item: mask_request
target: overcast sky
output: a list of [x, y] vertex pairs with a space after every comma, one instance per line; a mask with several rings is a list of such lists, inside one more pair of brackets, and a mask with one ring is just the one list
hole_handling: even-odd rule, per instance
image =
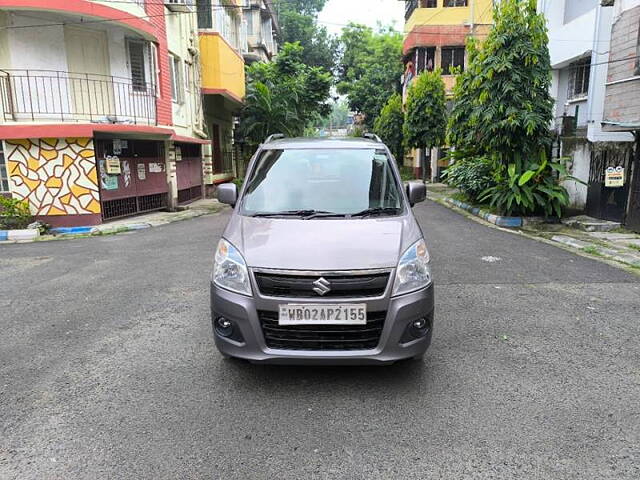
[[384, 26], [388, 25], [395, 24], [396, 30], [402, 30], [404, 26], [404, 2], [397, 0], [328, 0], [323, 10], [319, 15], [319, 22], [324, 26], [332, 33], [339, 34], [343, 26], [350, 22], [354, 22], [363, 24], [374, 27], [381, 21]]

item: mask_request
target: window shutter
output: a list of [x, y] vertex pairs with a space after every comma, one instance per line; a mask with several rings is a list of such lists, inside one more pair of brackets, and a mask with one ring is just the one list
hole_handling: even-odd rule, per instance
[[146, 79], [145, 64], [144, 43], [137, 41], [129, 41], [128, 45], [129, 61], [132, 84], [134, 91], [146, 91]]

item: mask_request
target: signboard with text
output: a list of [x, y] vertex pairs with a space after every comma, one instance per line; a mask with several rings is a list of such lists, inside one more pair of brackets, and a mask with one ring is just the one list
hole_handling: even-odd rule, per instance
[[605, 187], [611, 187], [615, 188], [624, 186], [624, 169], [621, 165], [616, 167], [607, 167], [605, 174]]

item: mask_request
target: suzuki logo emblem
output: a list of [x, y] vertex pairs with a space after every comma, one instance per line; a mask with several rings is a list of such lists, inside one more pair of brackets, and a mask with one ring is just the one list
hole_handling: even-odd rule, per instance
[[322, 277], [312, 283], [316, 287], [312, 290], [318, 294], [318, 295], [323, 296], [329, 292], [331, 291], [330, 284], [331, 283], [324, 278]]

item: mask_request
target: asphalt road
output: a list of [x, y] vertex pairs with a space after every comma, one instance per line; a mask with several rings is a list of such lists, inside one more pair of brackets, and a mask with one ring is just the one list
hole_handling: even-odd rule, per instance
[[124, 235], [44, 243], [0, 246], [0, 479], [425, 479], [640, 479], [640, 278], [561, 249], [480, 225], [429, 201], [415, 208], [434, 258], [437, 283], [437, 323], [433, 344], [424, 361], [382, 367], [326, 368], [259, 366], [222, 359], [214, 348], [208, 314], [208, 281], [214, 249], [229, 212]]

